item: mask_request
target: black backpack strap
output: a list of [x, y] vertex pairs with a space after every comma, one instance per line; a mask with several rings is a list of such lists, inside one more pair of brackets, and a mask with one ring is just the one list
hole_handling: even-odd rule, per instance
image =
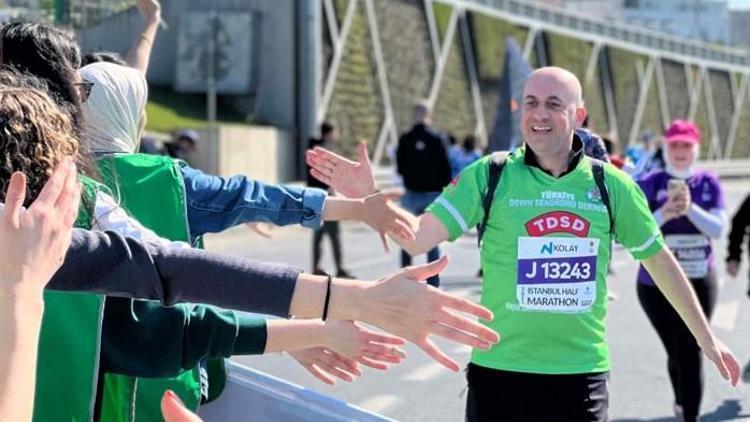
[[597, 159], [589, 158], [591, 162], [593, 175], [594, 179], [599, 191], [603, 204], [606, 206], [610, 223], [610, 231], [613, 235], [614, 225], [614, 220], [610, 200], [605, 182], [604, 169], [604, 163]]
[[485, 193], [482, 204], [484, 211], [483, 221], [477, 226], [478, 236], [478, 246], [481, 246], [482, 239], [486, 228], [496, 188], [500, 180], [505, 163], [508, 155], [507, 151], [493, 152], [490, 159], [487, 190]]

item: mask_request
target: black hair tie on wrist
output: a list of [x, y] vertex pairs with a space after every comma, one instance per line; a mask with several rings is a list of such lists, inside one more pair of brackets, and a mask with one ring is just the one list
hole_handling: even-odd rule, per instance
[[322, 317], [322, 321], [326, 321], [329, 307], [331, 290], [332, 280], [332, 276], [329, 274], [327, 274], [327, 283], [326, 292], [323, 310]]

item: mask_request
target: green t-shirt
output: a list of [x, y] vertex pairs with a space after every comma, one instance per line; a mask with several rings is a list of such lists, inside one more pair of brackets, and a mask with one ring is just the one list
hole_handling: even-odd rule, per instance
[[[480, 253], [484, 279], [480, 303], [494, 312], [494, 320], [486, 325], [500, 333], [501, 341], [489, 351], [473, 350], [472, 362], [481, 366], [510, 371], [547, 374], [570, 374], [608, 371], [610, 367], [605, 325], [606, 307], [606, 273], [611, 254], [611, 239], [621, 244], [638, 260], [652, 256], [663, 248], [663, 240], [642, 192], [626, 174], [610, 165], [605, 165], [605, 179], [614, 218], [614, 240], [611, 236], [609, 217], [594, 179], [590, 161], [584, 157], [569, 174], [557, 178], [524, 163], [524, 148], [509, 155], [495, 194]], [[457, 239], [464, 231], [480, 222], [484, 213], [482, 202], [488, 181], [489, 157], [485, 157], [466, 168], [428, 209], [447, 229], [451, 240]]]

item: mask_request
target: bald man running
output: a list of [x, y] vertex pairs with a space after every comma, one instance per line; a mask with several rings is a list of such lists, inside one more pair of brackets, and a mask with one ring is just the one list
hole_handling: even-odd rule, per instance
[[[722, 376], [736, 385], [740, 367], [732, 354], [711, 332], [690, 284], [664, 242], [640, 189], [623, 171], [584, 156], [582, 142], [574, 133], [586, 116], [580, 83], [573, 74], [561, 68], [549, 67], [532, 72], [525, 85], [520, 131], [525, 144], [507, 157], [492, 201], [481, 246], [481, 264], [484, 274], [481, 303], [495, 313], [495, 319], [487, 325], [502, 335], [501, 342], [488, 350], [474, 349], [467, 373], [469, 388], [466, 413], [467, 421], [607, 421], [609, 354], [605, 336], [606, 294], [606, 275], [613, 239], [627, 248], [633, 257], [641, 261], [689, 328], [707, 357], [716, 365]], [[410, 254], [419, 255], [446, 240], [455, 240], [469, 228], [483, 221], [491, 157], [486, 157], [466, 168], [418, 220], [417, 240], [405, 243], [395, 238]], [[307, 157], [325, 181], [338, 191], [346, 191], [347, 187], [368, 185], [357, 178], [367, 161], [354, 163], [326, 153]]]

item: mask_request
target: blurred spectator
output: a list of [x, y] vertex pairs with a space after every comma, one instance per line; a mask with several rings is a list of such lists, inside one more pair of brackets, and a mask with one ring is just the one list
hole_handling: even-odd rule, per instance
[[618, 144], [610, 138], [604, 137], [603, 136], [602, 140], [604, 144], [611, 163], [620, 169], [624, 168], [626, 163], [625, 159], [619, 154]]
[[640, 142], [636, 145], [629, 147], [626, 152], [626, 156], [633, 164], [633, 171], [628, 173], [633, 177], [638, 178], [648, 173], [659, 170], [664, 169], [664, 162], [662, 144], [661, 139], [655, 135], [649, 128], [642, 133]]
[[164, 151], [164, 143], [159, 140], [155, 137], [150, 135], [144, 135], [141, 140], [139, 147], [139, 152], [142, 153], [156, 155], [166, 155]]
[[[396, 154], [397, 162], [397, 170], [404, 180], [405, 193], [401, 200], [402, 207], [418, 216], [424, 213], [426, 208], [439, 196], [443, 189], [451, 180], [451, 166], [449, 156], [450, 147], [448, 137], [444, 134], [431, 126], [431, 111], [428, 101], [420, 101], [413, 107], [413, 119], [414, 125], [409, 131], [400, 137]], [[428, 263], [438, 260], [440, 256], [440, 249], [436, 246], [428, 252], [427, 257]], [[402, 267], [410, 266], [413, 258], [406, 251], [402, 249], [401, 258]], [[435, 287], [439, 287], [439, 277], [435, 275], [427, 280], [429, 284]]]
[[[320, 266], [321, 252], [321, 244], [324, 234], [328, 236], [331, 242], [336, 273], [337, 277], [354, 278], [351, 274], [343, 268], [340, 235], [339, 221], [325, 221], [322, 226], [315, 229], [313, 237], [313, 259], [312, 266], [314, 274], [327, 274]], [[318, 146], [331, 150], [336, 150], [338, 141], [338, 132], [335, 126], [329, 122], [323, 122], [320, 127], [321, 135], [320, 139], [311, 139], [309, 145], [308, 149], [312, 149]], [[330, 190], [329, 186], [313, 177], [308, 166], [307, 175], [307, 186], [328, 190], [331, 195], [335, 193]]]
[[452, 147], [457, 147], [457, 138], [451, 133], [446, 133], [449, 145]]
[[461, 145], [454, 145], [450, 150], [451, 175], [453, 179], [467, 166], [477, 160], [481, 157], [481, 153], [477, 148], [477, 140], [475, 135], [467, 135]]
[[164, 151], [171, 157], [183, 160], [188, 162], [191, 155], [195, 152], [197, 143], [200, 139], [199, 134], [193, 130], [188, 129], [180, 131], [172, 142], [164, 144]]
[[599, 135], [588, 129], [584, 128], [575, 129], [575, 134], [582, 141], [584, 148], [584, 155], [597, 159], [601, 161], [609, 163], [610, 161], [606, 147], [602, 139]]

